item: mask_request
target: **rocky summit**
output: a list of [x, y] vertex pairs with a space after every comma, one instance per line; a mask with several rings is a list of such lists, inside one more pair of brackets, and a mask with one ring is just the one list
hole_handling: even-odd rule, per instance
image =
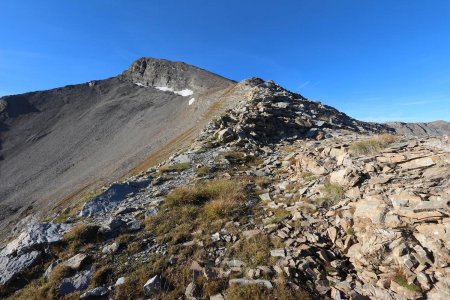
[[[401, 132], [402, 124], [381, 124], [358, 121], [331, 107], [288, 91], [271, 81], [253, 78], [236, 83], [184, 64], [152, 59], [140, 59], [115, 80], [127, 88], [120, 93], [124, 98], [132, 89], [139, 101], [141, 93], [150, 93], [153, 100], [173, 101], [188, 111], [200, 98], [199, 114], [190, 120], [195, 136], [189, 134], [184, 144], [160, 143], [167, 151], [137, 172], [84, 193], [81, 197], [37, 217], [24, 217], [0, 252], [0, 297], [7, 299], [352, 299], [450, 299], [450, 145], [448, 132], [437, 131], [415, 136], [413, 131]], [[96, 82], [82, 87], [108, 93], [111, 83]], [[8, 118], [14, 115], [8, 98]], [[111, 101], [118, 95], [108, 94]]]

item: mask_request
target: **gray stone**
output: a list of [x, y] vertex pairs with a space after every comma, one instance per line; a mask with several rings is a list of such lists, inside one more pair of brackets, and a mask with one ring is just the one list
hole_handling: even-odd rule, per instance
[[94, 298], [105, 297], [109, 292], [108, 288], [104, 287], [97, 287], [93, 289], [84, 293], [80, 296], [80, 299], [87, 299]]
[[52, 272], [57, 265], [61, 263], [61, 260], [59, 259], [53, 262], [47, 267], [46, 271], [45, 271], [43, 276], [46, 278], [49, 278]]
[[188, 300], [193, 300], [198, 299], [195, 296], [197, 289], [197, 288], [194, 282], [192, 282], [188, 284], [185, 291], [185, 295]]
[[11, 256], [0, 256], [0, 285], [6, 284], [15, 278], [19, 274], [23, 271], [37, 263], [41, 256], [41, 252], [37, 251], [33, 251], [19, 256], [9, 257]]
[[162, 282], [161, 283], [161, 278], [159, 275], [155, 275], [155, 276], [151, 278], [145, 283], [144, 287], [144, 291], [146, 296], [151, 297], [156, 293], [157, 293], [161, 290], [161, 286]]
[[270, 196], [269, 193], [262, 193], [264, 194], [260, 194], [259, 197], [262, 201], [266, 201], [268, 202], [272, 201]]
[[218, 294], [210, 296], [210, 300], [225, 300], [225, 299], [222, 294]]
[[116, 281], [114, 286], [119, 286], [125, 283], [125, 277], [121, 277], [116, 280], [118, 281]]
[[62, 296], [66, 295], [73, 292], [78, 291], [85, 290], [89, 285], [90, 280], [91, 280], [92, 273], [90, 270], [80, 271], [79, 273], [72, 277], [63, 279], [60, 286], [59, 290], [59, 294]]
[[230, 285], [236, 284], [237, 285], [258, 285], [264, 287], [268, 289], [272, 289], [273, 287], [272, 283], [268, 280], [258, 279], [249, 279], [241, 278], [238, 278], [234, 279], [230, 279], [229, 282]]
[[227, 267], [241, 267], [245, 266], [245, 263], [239, 260], [235, 259], [230, 259], [232, 260], [229, 260], [225, 263], [229, 266]]
[[191, 163], [192, 160], [191, 160], [189, 156], [185, 154], [182, 154], [174, 158], [174, 162], [179, 163], [183, 163], [183, 164], [187, 163]]
[[103, 213], [110, 211], [114, 208], [130, 194], [136, 192], [141, 189], [146, 187], [150, 184], [150, 180], [146, 179], [143, 179], [139, 181], [134, 181], [123, 183], [115, 183], [111, 185], [108, 189], [93, 199], [86, 202], [80, 212], [80, 217], [90, 217], [98, 214]]
[[231, 128], [226, 128], [217, 132], [215, 135], [218, 141], [227, 143], [235, 139], [236, 135], [235, 134]]
[[285, 249], [275, 249], [270, 251], [270, 255], [273, 257], [284, 257], [286, 256], [286, 252]]
[[86, 260], [88, 258], [87, 255], [83, 254], [78, 254], [68, 259], [65, 263], [64, 261], [64, 265], [74, 270], [78, 270]]
[[20, 254], [34, 250], [38, 250], [43, 249], [46, 245], [61, 241], [62, 239], [62, 234], [68, 230], [71, 226], [67, 224], [62, 224], [46, 223], [44, 224], [34, 224], [28, 227], [15, 239], [9, 243], [7, 245], [0, 253], [0, 255], [8, 255], [16, 253], [20, 255]]
[[102, 253], [107, 254], [111, 254], [117, 252], [119, 248], [119, 244], [115, 242], [109, 245], [104, 246], [102, 250]]

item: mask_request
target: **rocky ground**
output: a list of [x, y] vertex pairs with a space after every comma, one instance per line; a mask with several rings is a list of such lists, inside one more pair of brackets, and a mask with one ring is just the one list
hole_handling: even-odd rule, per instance
[[450, 299], [450, 216], [450, 147], [448, 136], [416, 138], [388, 135], [389, 130], [380, 125], [357, 122], [331, 108], [288, 92], [273, 83], [253, 79], [242, 84], [248, 96], [233, 109], [208, 125], [198, 139], [187, 149], [180, 151], [159, 165], [138, 176], [106, 187], [48, 220], [31, 225], [0, 251], [0, 281], [2, 296], [14, 299], [82, 298], [87, 299], [422, 299]]

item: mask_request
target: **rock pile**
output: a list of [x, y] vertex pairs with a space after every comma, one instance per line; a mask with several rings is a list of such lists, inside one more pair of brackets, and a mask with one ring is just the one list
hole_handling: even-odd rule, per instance
[[324, 129], [346, 129], [358, 132], [388, 132], [393, 131], [388, 127], [383, 125], [358, 121], [353, 119], [331, 107], [316, 101], [310, 101], [300, 95], [288, 91], [272, 81], [264, 81], [258, 78], [252, 78], [238, 83], [236, 89], [241, 89], [246, 92], [246, 96], [236, 105], [215, 122], [214, 126], [217, 130], [214, 134], [220, 141], [227, 142], [234, 140], [242, 145], [248, 143], [264, 144], [307, 137], [312, 138], [317, 137], [323, 137]]

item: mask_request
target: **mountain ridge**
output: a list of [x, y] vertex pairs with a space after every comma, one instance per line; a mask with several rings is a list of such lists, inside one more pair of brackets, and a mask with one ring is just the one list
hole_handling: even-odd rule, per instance
[[[235, 105], [242, 99], [250, 99], [246, 93], [251, 93], [244, 85], [202, 69], [182, 62], [172, 62], [164, 59], [140, 58], [132, 63], [128, 69], [115, 77], [47, 90], [0, 97], [0, 161], [2, 186], [1, 191], [3, 212], [0, 216], [0, 223], [13, 225], [14, 215], [35, 211], [34, 206], [63, 207], [73, 199], [81, 197], [89, 191], [123, 177], [130, 172], [142, 171], [161, 160], [196, 136], [211, 117]], [[360, 130], [352, 122], [378, 130], [391, 131], [414, 135], [419, 127], [421, 133], [441, 134], [447, 132], [435, 126], [433, 130], [401, 123], [393, 123], [385, 125], [357, 121], [343, 114], [344, 118], [338, 122], [346, 122], [355, 130]], [[314, 114], [293, 122], [284, 129], [294, 131], [315, 127]], [[258, 85], [277, 85], [270, 81], [255, 78], [241, 81]], [[318, 111], [327, 110], [331, 107], [311, 101], [312, 107]], [[284, 107], [269, 108], [283, 114]], [[303, 96], [293, 93], [288, 98], [297, 97], [306, 101]], [[293, 114], [302, 114], [300, 106]], [[294, 115], [284, 115], [289, 119]], [[262, 125], [261, 130], [268, 129]], [[333, 123], [321, 120], [326, 124]], [[338, 115], [336, 110], [332, 114]]]
[[[450, 294], [448, 242], [450, 207], [449, 136], [419, 138], [399, 135], [388, 125], [359, 121], [331, 107], [289, 91], [272, 81], [251, 78], [236, 83], [179, 63], [141, 59], [123, 74], [104, 81], [92, 81], [82, 85], [13, 98], [30, 105], [18, 115], [15, 106], [0, 117], [5, 126], [1, 138], [5, 137], [4, 159], [0, 161], [2, 190], [16, 195], [14, 179], [20, 188], [67, 189], [68, 175], [72, 186], [91, 172], [94, 180], [113, 172], [116, 176], [99, 182], [100, 188], [79, 199], [70, 194], [63, 206], [53, 201], [34, 201], [35, 208], [2, 205], [2, 211], [21, 221], [9, 232], [8, 243], [0, 249], [0, 296], [9, 299], [138, 299], [142, 298], [169, 299], [339, 299], [368, 297], [375, 299], [447, 299]], [[146, 152], [148, 144], [155, 146], [152, 153]], [[79, 176], [70, 178], [71, 172]]]

